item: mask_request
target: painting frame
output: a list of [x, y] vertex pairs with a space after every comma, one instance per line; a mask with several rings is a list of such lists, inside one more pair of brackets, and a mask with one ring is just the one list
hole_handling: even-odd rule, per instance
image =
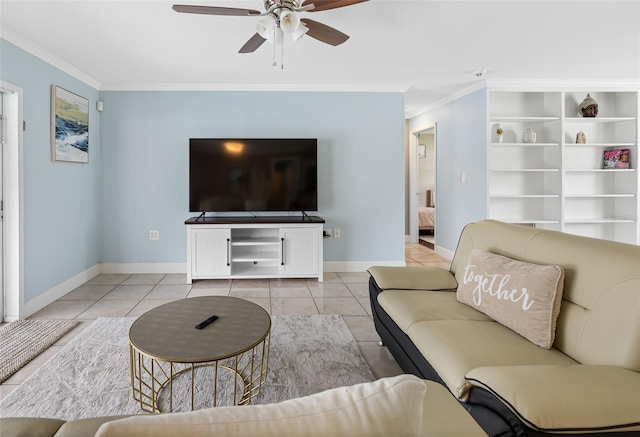
[[51, 160], [56, 161], [80, 163], [89, 163], [89, 100], [81, 96], [54, 84], [51, 88]]

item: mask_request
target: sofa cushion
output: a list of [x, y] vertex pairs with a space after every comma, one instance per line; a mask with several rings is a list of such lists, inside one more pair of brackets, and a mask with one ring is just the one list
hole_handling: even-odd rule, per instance
[[465, 320], [492, 321], [490, 317], [472, 308], [457, 301], [455, 292], [416, 290], [386, 290], [378, 295], [378, 302], [387, 314], [391, 317], [401, 330], [407, 333], [410, 326], [417, 322], [432, 320]]
[[71, 437], [90, 436], [94, 436], [100, 427], [104, 423], [129, 417], [130, 416], [106, 416], [73, 420], [63, 424], [55, 435], [55, 437]]
[[615, 429], [622, 431], [640, 430], [640, 374], [630, 370], [612, 366], [581, 365], [569, 366], [552, 366], [548, 366], [481, 367], [471, 370], [467, 375], [467, 379], [477, 386], [485, 388], [498, 397], [515, 412], [525, 424], [540, 431], [553, 432], [571, 431], [592, 432]]
[[52, 437], [65, 422], [64, 420], [41, 418], [9, 417], [7, 418], [0, 418], [0, 434], [3, 437]]
[[454, 276], [448, 270], [434, 266], [411, 266], [405, 267], [383, 266], [370, 267], [368, 271], [374, 279], [381, 290], [392, 289], [405, 289], [409, 290], [413, 289], [430, 290], [446, 290], [450, 291], [455, 290], [458, 284]]
[[412, 375], [402, 375], [397, 377], [381, 379], [373, 382], [338, 388], [305, 397], [268, 405], [231, 406], [206, 409], [192, 412], [133, 417], [104, 424], [99, 430], [95, 437], [156, 436], [188, 436], [192, 437], [218, 435], [227, 437], [252, 435], [271, 436], [300, 436], [304, 435], [325, 436], [347, 435], [352, 436], [418, 436], [421, 432], [424, 400], [427, 388], [424, 381]]
[[457, 300], [481, 311], [500, 323], [512, 329], [535, 344], [546, 349], [551, 348], [555, 337], [556, 322], [560, 309], [564, 279], [564, 270], [558, 265], [539, 265], [515, 260], [479, 249], [474, 249], [470, 254], [463, 273], [463, 278], [457, 290]]
[[484, 322], [464, 320], [437, 320], [414, 323], [408, 330], [408, 336], [457, 398], [465, 402], [468, 398], [468, 393], [472, 385], [464, 378], [470, 370], [481, 366], [518, 365], [574, 365], [578, 363], [555, 349], [545, 349], [538, 347], [510, 329], [496, 322]]

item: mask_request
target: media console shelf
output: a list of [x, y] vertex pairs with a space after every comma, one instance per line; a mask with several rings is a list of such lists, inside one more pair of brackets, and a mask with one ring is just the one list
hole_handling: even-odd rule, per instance
[[295, 217], [285, 216], [269, 217], [194, 217], [185, 221], [187, 228], [187, 281], [190, 285], [193, 280], [206, 279], [298, 278], [317, 278], [319, 282], [323, 282], [323, 226], [326, 221], [317, 216]]

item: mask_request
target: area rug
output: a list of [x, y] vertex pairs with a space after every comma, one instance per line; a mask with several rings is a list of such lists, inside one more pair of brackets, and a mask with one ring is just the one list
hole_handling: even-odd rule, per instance
[[[69, 420], [91, 417], [143, 413], [132, 397], [129, 366], [128, 331], [135, 318], [102, 318], [95, 321], [3, 400], [0, 404], [0, 417], [51, 417]], [[317, 315], [313, 316], [273, 316], [268, 378], [258, 397], [253, 400], [253, 404], [271, 403], [316, 393], [331, 388], [371, 381], [375, 378], [359, 350], [343, 319], [337, 315]], [[174, 399], [174, 410], [182, 411], [189, 408], [178, 404]]]
[[0, 384], [57, 341], [72, 329], [79, 324], [79, 321], [71, 320], [23, 320], [9, 323], [0, 327]]

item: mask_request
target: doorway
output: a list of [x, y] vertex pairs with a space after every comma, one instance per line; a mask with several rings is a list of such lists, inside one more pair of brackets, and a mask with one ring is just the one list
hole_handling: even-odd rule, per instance
[[23, 279], [22, 190], [22, 158], [23, 142], [22, 89], [6, 82], [0, 81], [1, 130], [0, 135], [0, 198], [2, 209], [0, 224], [0, 319], [4, 322], [19, 320], [22, 316], [24, 296]]
[[411, 195], [409, 205], [409, 243], [419, 243], [421, 237], [428, 241], [430, 248], [434, 249], [436, 244], [437, 215], [435, 211], [437, 132], [436, 123], [431, 123], [411, 131], [409, 140], [409, 182]]

